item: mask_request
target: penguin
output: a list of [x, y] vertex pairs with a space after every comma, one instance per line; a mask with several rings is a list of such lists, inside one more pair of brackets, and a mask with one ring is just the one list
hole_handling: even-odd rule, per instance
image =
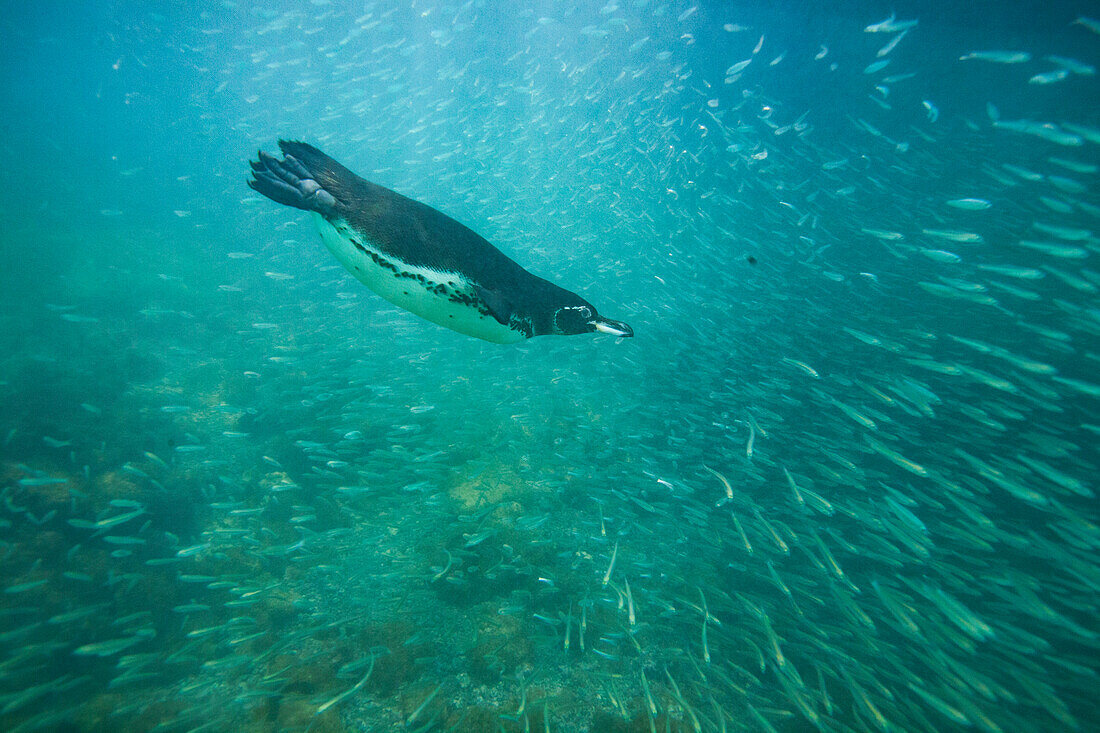
[[370, 289], [389, 302], [434, 323], [489, 342], [512, 343], [542, 335], [566, 335], [601, 332], [621, 337], [634, 336], [630, 325], [600, 316], [595, 307], [579, 296], [527, 271], [475, 232], [432, 207], [365, 180], [313, 146], [306, 143], [280, 140], [281, 161], [261, 150], [251, 163], [250, 187], [275, 202], [311, 212], [324, 244], [342, 265]]

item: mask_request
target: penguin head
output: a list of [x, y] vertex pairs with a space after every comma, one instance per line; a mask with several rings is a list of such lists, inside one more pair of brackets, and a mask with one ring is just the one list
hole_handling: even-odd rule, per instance
[[622, 337], [633, 337], [633, 331], [630, 326], [625, 323], [602, 317], [591, 304], [575, 296], [578, 302], [559, 306], [553, 310], [551, 329], [550, 333], [561, 335], [572, 335], [599, 331]]

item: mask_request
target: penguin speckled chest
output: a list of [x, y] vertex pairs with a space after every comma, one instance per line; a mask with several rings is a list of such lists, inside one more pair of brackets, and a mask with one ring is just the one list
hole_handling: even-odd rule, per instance
[[282, 162], [261, 151], [252, 166], [251, 188], [277, 202], [311, 212], [327, 248], [354, 276], [386, 300], [425, 319], [461, 333], [497, 343], [516, 342], [539, 335], [567, 335], [598, 331], [624, 337], [634, 335], [629, 325], [600, 316], [592, 305], [577, 295], [526, 271], [475, 232], [431, 207], [363, 179], [317, 149], [305, 143], [281, 141]]

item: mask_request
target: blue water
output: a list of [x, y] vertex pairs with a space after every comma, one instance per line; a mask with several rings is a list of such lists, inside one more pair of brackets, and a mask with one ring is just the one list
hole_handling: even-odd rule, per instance
[[[3, 190], [0, 205], [0, 728], [5, 730], [506, 731], [1038, 731], [1096, 729], [1100, 525], [1095, 494], [1100, 430], [1099, 14], [1086, 3], [768, 4], [613, 1], [607, 3], [199, 3], [153, 9], [145, 3], [11, 6], [0, 21]], [[383, 301], [351, 277], [324, 248], [309, 217], [248, 189], [249, 160], [281, 138], [308, 141], [367, 179], [434, 206], [478, 232], [519, 263], [631, 325], [636, 336], [545, 336], [503, 347], [437, 327]]]

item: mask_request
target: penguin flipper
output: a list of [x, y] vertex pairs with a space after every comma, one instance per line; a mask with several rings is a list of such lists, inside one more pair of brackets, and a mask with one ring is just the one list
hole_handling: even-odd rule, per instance
[[475, 291], [483, 303], [497, 321], [503, 325], [508, 326], [513, 312], [513, 308], [499, 291], [487, 288], [477, 285]]
[[[288, 143], [280, 140], [280, 146], [284, 152], [284, 160], [280, 161], [260, 150], [258, 160], [250, 162], [253, 177], [248, 182], [249, 186], [260, 193], [278, 203], [309, 211], [315, 211], [326, 216], [334, 213], [338, 201], [326, 188], [323, 176], [288, 151], [288, 148], [301, 153], [307, 160], [316, 161], [317, 156], [326, 159], [339, 168], [344, 168], [314, 147], [301, 143]], [[316, 166], [322, 171], [329, 170], [321, 166]]]

